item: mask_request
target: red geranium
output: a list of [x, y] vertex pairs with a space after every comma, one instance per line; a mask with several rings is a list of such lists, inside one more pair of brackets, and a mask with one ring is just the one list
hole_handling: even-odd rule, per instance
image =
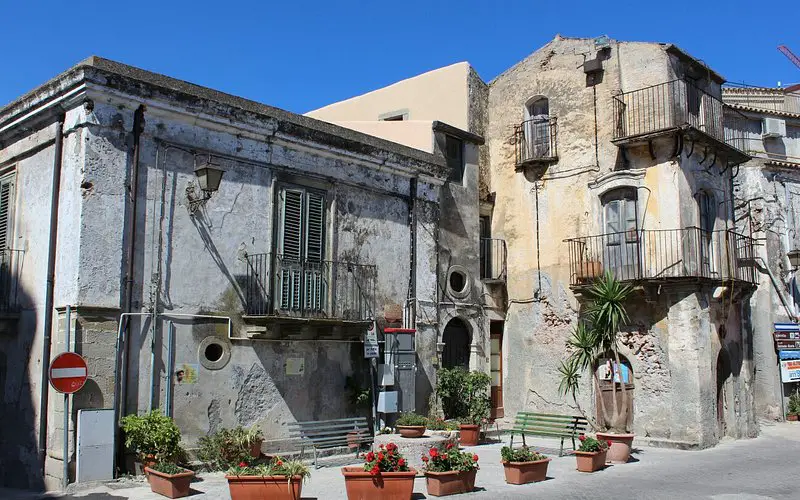
[[242, 462], [239, 463], [239, 467], [243, 467], [242, 468], [249, 466], [248, 465], [247, 463], [242, 461]]
[[[387, 446], [382, 445], [378, 446], [380, 451], [376, 454], [370, 450], [365, 456], [364, 470], [373, 475], [377, 475], [383, 472], [402, 472], [409, 471], [406, 461], [398, 450], [397, 445], [390, 443]], [[388, 451], [385, 454], [383, 450]]]
[[580, 441], [584, 441], [586, 438], [586, 436], [584, 435], [580, 435], [579, 438]]
[[472, 458], [474, 462], [476, 462], [480, 459], [479, 458], [477, 454], [473, 454]]
[[431, 472], [468, 471], [478, 469], [478, 456], [458, 449], [458, 446], [444, 445], [444, 451], [433, 447], [429, 451], [428, 456], [422, 456], [425, 470]]

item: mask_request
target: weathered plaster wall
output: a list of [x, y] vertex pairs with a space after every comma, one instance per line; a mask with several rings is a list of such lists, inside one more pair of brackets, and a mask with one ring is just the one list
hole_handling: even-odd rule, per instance
[[[699, 225], [695, 196], [700, 188], [714, 192], [719, 204], [716, 229], [731, 227], [730, 170], [699, 164], [703, 154], [685, 148], [680, 158], [674, 158], [675, 142], [668, 139], [653, 141], [653, 159], [647, 146], [628, 149], [625, 154], [611, 142], [614, 124], [612, 95], [621, 90], [628, 91], [671, 80], [681, 73], [683, 67], [658, 44], [612, 43], [601, 79], [592, 87], [580, 67], [592, 41], [558, 38], [495, 79], [490, 85], [488, 138], [490, 161], [489, 190], [496, 193], [492, 233], [507, 240], [509, 252], [508, 306], [504, 352], [504, 388], [507, 416], [524, 409], [573, 413], [572, 403], [558, 395], [558, 364], [564, 356], [565, 343], [575, 325], [580, 305], [569, 287], [569, 258], [564, 238], [604, 233], [600, 195], [622, 185], [637, 189], [639, 225], [645, 229], [674, 229]], [[737, 303], [724, 305], [735, 313], [714, 313], [719, 306], [711, 297], [712, 291], [674, 290], [651, 296], [635, 295], [628, 308], [634, 318], [631, 330], [621, 335], [625, 355], [632, 363], [635, 377], [634, 430], [639, 436], [683, 446], [708, 446], [718, 442], [715, 366], [720, 346], [716, 341], [718, 316], [726, 318], [728, 336], [746, 344]], [[513, 127], [524, 120], [524, 104], [537, 94], [549, 98], [550, 115], [558, 118], [558, 160], [540, 179], [514, 171]], [[739, 407], [729, 415], [727, 434], [754, 435], [753, 414], [745, 400], [750, 376], [738, 375], [729, 380], [729, 408]], [[587, 377], [578, 402], [593, 415], [594, 399]], [[597, 120], [595, 137], [595, 104]]]

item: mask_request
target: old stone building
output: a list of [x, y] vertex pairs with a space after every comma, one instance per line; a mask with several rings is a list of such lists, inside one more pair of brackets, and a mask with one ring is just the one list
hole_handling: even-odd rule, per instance
[[[464, 322], [490, 330], [490, 343], [485, 336], [472, 336], [472, 367], [488, 366], [492, 372], [495, 415], [511, 417], [519, 410], [573, 412], [573, 403], [558, 395], [559, 365], [583, 302], [581, 292], [598, 274], [608, 271], [637, 290], [629, 307], [633, 319], [620, 336], [634, 394], [631, 426], [640, 439], [667, 446], [704, 447], [715, 444], [723, 435], [742, 437], [756, 435], [750, 295], [760, 279], [754, 266], [754, 240], [735, 229], [732, 184], [741, 164], [749, 159], [734, 123], [744, 118], [734, 110], [725, 108], [720, 100], [722, 77], [675, 45], [558, 37], [484, 86], [467, 62], [453, 65], [308, 113], [315, 117], [426, 150], [427, 138], [410, 135], [418, 120], [445, 120], [484, 136], [486, 142], [479, 154], [478, 219], [470, 228], [487, 243], [496, 237], [507, 249], [507, 265], [499, 287], [484, 282], [484, 291], [471, 305], [485, 312], [482, 321], [475, 321], [464, 307], [458, 317]], [[593, 408], [595, 397], [587, 380], [580, 396], [583, 408]], [[447, 322], [438, 327], [439, 342], [447, 345]], [[492, 254], [479, 243], [479, 253], [486, 263]], [[440, 282], [450, 270], [439, 267]]]
[[[369, 388], [369, 363], [364, 359], [363, 334], [371, 324], [400, 326], [403, 316], [417, 312], [421, 337], [425, 321], [436, 317], [438, 293], [435, 269], [443, 187], [451, 174], [443, 155], [422, 151], [97, 57], [86, 60], [0, 110], [0, 135], [3, 335], [0, 339], [0, 392], [4, 425], [0, 437], [2, 485], [58, 488], [62, 474], [62, 400], [46, 383], [49, 359], [65, 350], [66, 316], [69, 307], [71, 346], [88, 361], [89, 382], [72, 400], [70, 441], [75, 439], [75, 414], [85, 408], [113, 408], [120, 415], [160, 408], [175, 418], [189, 449], [200, 436], [224, 426], [259, 426], [271, 443], [286, 439], [288, 422], [350, 417], [362, 414], [345, 395], [347, 376]], [[477, 177], [474, 157], [463, 171], [474, 185]], [[481, 139], [452, 127], [447, 130], [469, 142]], [[425, 363], [437, 355], [435, 342], [418, 344], [431, 347]], [[423, 390], [428, 367], [417, 377]], [[73, 445], [68, 458], [74, 468]]]
[[728, 86], [723, 88], [722, 99], [747, 118], [739, 124], [737, 131], [745, 139], [744, 148], [753, 158], [742, 166], [735, 181], [734, 190], [737, 230], [746, 234], [750, 233], [759, 243], [756, 254], [759, 270], [759, 286], [751, 299], [751, 309], [759, 312], [752, 317], [753, 330], [759, 333], [754, 336], [754, 359], [757, 366], [754, 379], [757, 414], [772, 419], [782, 419], [786, 408], [781, 402], [781, 396], [787, 397], [796, 388], [796, 384], [782, 384], [772, 332], [774, 323], [797, 322], [800, 299], [795, 277], [796, 266], [791, 263], [789, 257], [793, 251], [800, 249], [800, 121], [800, 93], [778, 88], [757, 88], [741, 86]]

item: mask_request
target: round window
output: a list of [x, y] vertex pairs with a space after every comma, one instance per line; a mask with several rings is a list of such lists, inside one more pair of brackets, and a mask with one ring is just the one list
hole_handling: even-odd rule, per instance
[[447, 279], [448, 291], [451, 296], [459, 299], [464, 298], [469, 294], [470, 288], [469, 284], [470, 282], [469, 273], [464, 267], [456, 265], [451, 267], [448, 272]]
[[221, 369], [227, 364], [230, 359], [230, 344], [224, 340], [217, 337], [206, 337], [200, 344], [198, 350], [198, 355], [200, 363], [207, 369], [214, 370]]

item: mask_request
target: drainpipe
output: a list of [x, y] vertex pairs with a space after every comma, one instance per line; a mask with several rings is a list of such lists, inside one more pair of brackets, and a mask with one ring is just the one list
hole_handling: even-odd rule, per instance
[[63, 149], [63, 134], [65, 115], [63, 111], [57, 120], [54, 147], [54, 158], [52, 179], [48, 253], [44, 315], [43, 338], [41, 363], [38, 448], [43, 477], [45, 473], [45, 466], [47, 439], [47, 424], [49, 385], [48, 381], [50, 357], [51, 357], [55, 276], [55, 264], [58, 222], [58, 215]]

